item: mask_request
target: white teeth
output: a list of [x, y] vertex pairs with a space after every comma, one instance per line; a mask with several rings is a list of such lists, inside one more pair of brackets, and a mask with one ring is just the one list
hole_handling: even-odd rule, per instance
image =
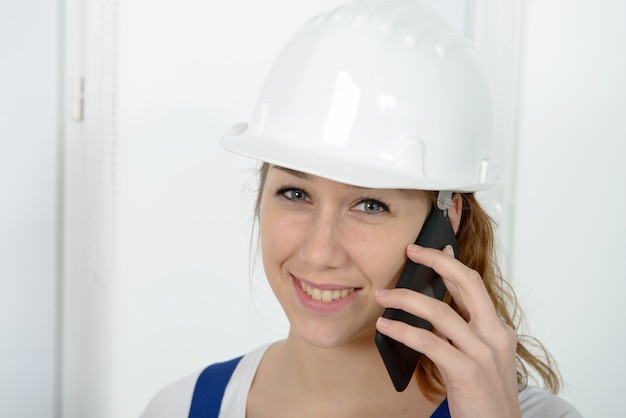
[[349, 295], [354, 292], [354, 288], [349, 289], [335, 290], [323, 290], [316, 288], [314, 288], [300, 281], [301, 289], [306, 292], [313, 299], [318, 301], [329, 302], [347, 297]]

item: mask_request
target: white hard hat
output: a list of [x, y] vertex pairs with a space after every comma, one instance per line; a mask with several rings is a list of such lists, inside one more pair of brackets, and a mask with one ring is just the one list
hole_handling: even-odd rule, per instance
[[225, 149], [264, 161], [348, 184], [370, 188], [395, 188], [471, 192], [486, 189], [497, 183], [498, 175], [493, 157], [493, 101], [490, 81], [485, 67], [474, 47], [432, 9], [415, 0], [360, 0], [345, 5], [310, 20], [290, 41], [279, 56], [267, 79], [250, 123], [236, 125], [220, 142]]

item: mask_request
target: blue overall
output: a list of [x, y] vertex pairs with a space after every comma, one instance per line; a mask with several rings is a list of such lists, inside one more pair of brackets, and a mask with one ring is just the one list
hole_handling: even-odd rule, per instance
[[[222, 363], [217, 363], [207, 367], [200, 375], [197, 380], [193, 395], [190, 409], [189, 418], [216, 418], [218, 417], [224, 392], [234, 370], [241, 359], [241, 357]], [[447, 400], [444, 400], [430, 418], [450, 418]]]

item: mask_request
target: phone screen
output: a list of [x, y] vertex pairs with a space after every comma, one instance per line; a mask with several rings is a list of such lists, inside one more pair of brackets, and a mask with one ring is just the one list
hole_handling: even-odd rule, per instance
[[[405, 390], [414, 372], [421, 354], [407, 346], [376, 331], [375, 342], [396, 390], [400, 392]], [[459, 254], [457, 240], [446, 212], [440, 209], [435, 205], [428, 216], [415, 242], [419, 246], [442, 249], [447, 245], [451, 245], [457, 258]], [[441, 300], [443, 299], [447, 291], [442, 279], [434, 270], [407, 260], [396, 286], [398, 288], [407, 288]], [[429, 330], [433, 327], [428, 321], [398, 309], [386, 308], [383, 317], [395, 320], [399, 320], [416, 327]]]

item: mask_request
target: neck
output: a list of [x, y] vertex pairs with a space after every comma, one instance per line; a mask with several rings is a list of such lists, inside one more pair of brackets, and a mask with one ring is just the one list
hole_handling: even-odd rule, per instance
[[425, 398], [415, 382], [402, 392], [396, 392], [374, 343], [372, 330], [361, 337], [333, 348], [323, 348], [309, 344], [291, 332], [287, 339], [274, 344], [267, 351], [257, 371], [247, 406], [251, 417], [256, 416], [255, 412], [260, 411], [267, 415], [276, 416], [290, 416], [294, 410], [308, 411], [306, 416], [316, 417], [321, 416], [394, 416], [429, 417], [443, 399], [432, 401]]
[[322, 348], [313, 346], [303, 341], [291, 332], [288, 337], [280, 346], [280, 356], [284, 361], [290, 377], [312, 394], [318, 394], [322, 396], [341, 396], [346, 393], [353, 393], [357, 390], [378, 391], [389, 388], [393, 390], [392, 384], [375, 345], [372, 331], [371, 335], [367, 335], [359, 339], [335, 348]]

